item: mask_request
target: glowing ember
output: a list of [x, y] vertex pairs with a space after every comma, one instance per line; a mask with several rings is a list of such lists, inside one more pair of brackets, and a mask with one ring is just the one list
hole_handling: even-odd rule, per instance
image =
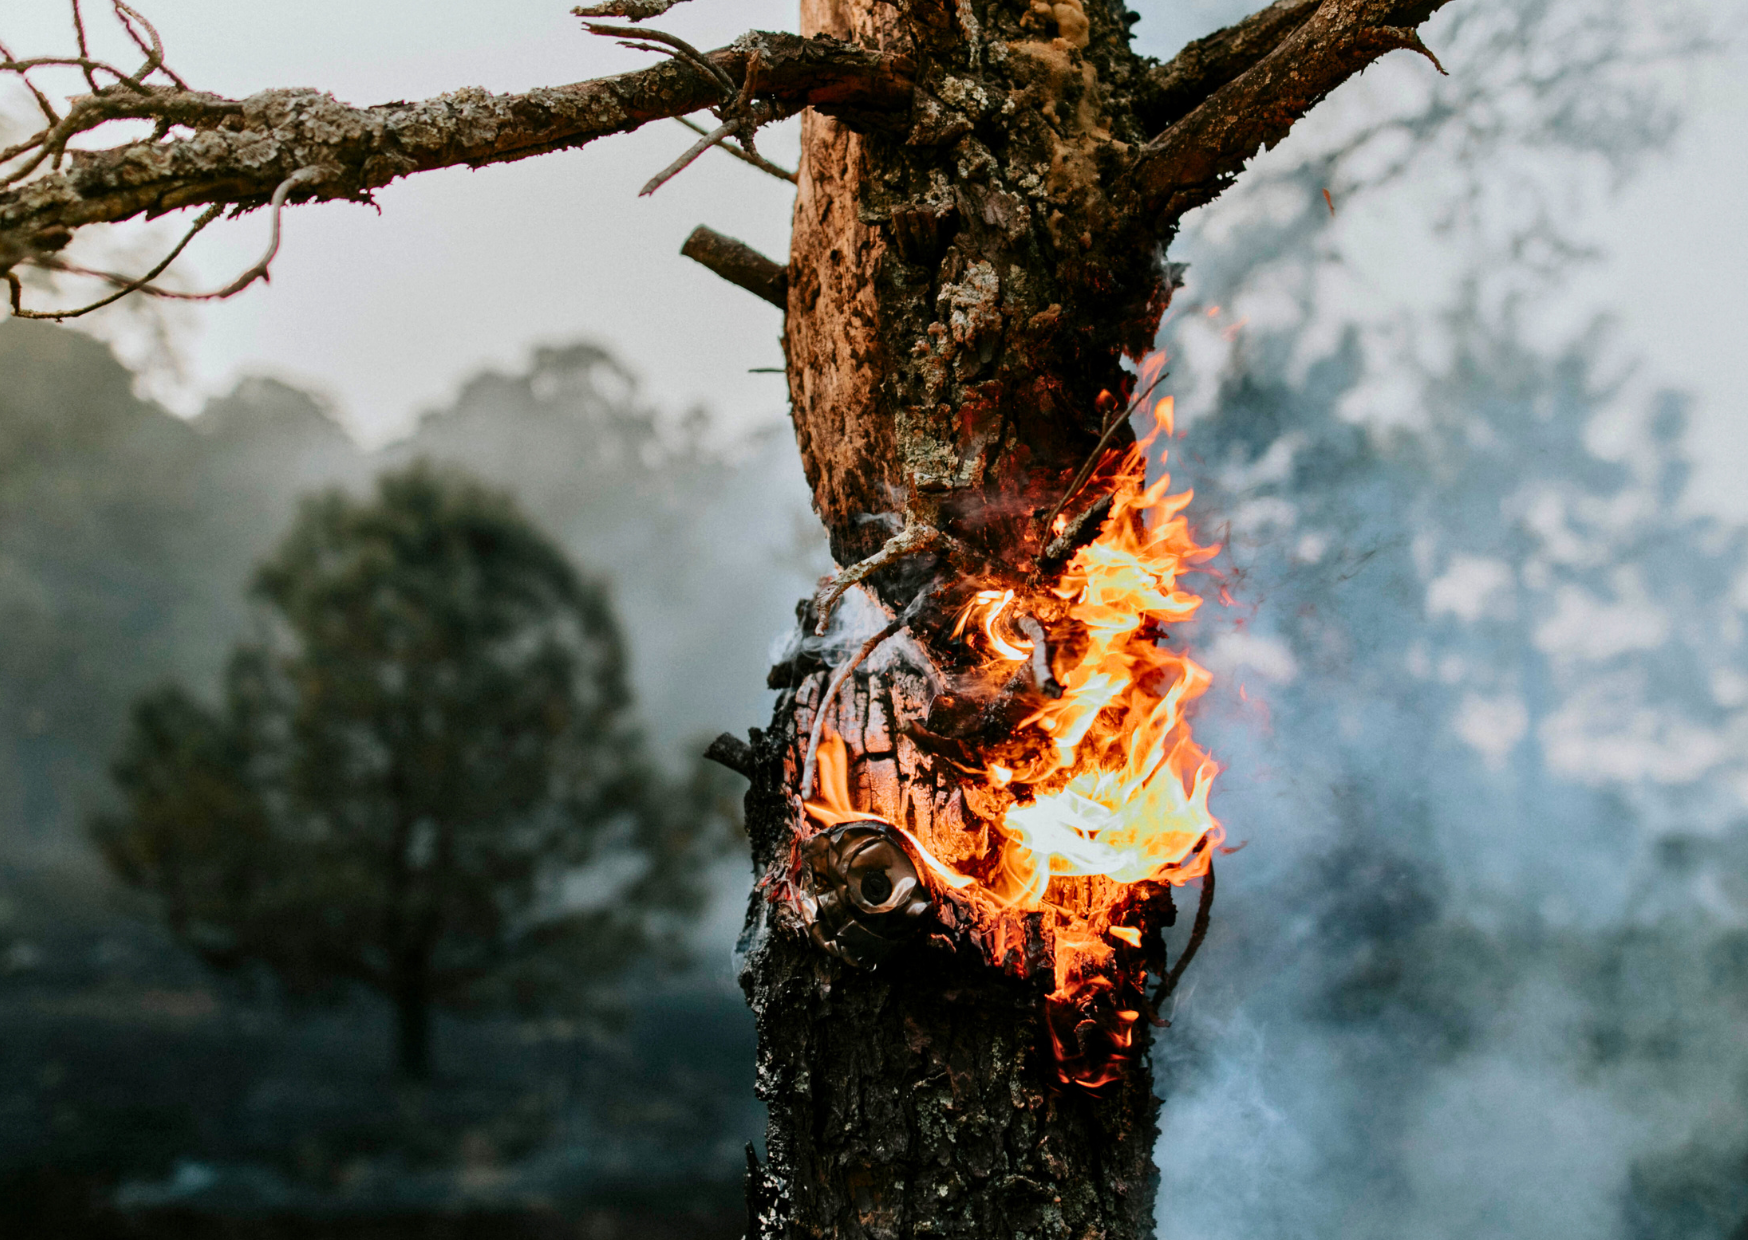
[[[1158, 972], [1162, 958], [1143, 951], [1142, 931], [1120, 923], [1161, 884], [1181, 885], [1202, 875], [1224, 832], [1206, 804], [1218, 766], [1193, 740], [1185, 709], [1209, 687], [1210, 675], [1187, 656], [1165, 648], [1166, 627], [1191, 619], [1201, 600], [1179, 588], [1183, 572], [1216, 553], [1193, 540], [1182, 513], [1192, 494], [1168, 494], [1169, 476], [1146, 485], [1147, 449], [1172, 427], [1172, 398], [1154, 404], [1154, 431], [1126, 453], [1112, 453], [1099, 469], [1112, 505], [1098, 537], [1075, 553], [1055, 585], [1026, 595], [1011, 588], [978, 590], [961, 611], [953, 634], [977, 652], [986, 681], [1005, 681], [1031, 659], [1040, 703], [982, 767], [980, 786], [966, 791], [992, 826], [990, 854], [960, 873], [936, 859], [912, 833], [903, 832], [940, 893], [983, 930], [995, 964], [1006, 960], [1006, 944], [1026, 939], [1028, 924], [1049, 941], [1055, 985], [1047, 1003], [1046, 1020], [1063, 1079], [1093, 1089], [1121, 1076], [1119, 1061], [1131, 1046], [1148, 968]], [[850, 806], [845, 748], [835, 736], [820, 750], [820, 798], [806, 808], [822, 824], [873, 817]]]

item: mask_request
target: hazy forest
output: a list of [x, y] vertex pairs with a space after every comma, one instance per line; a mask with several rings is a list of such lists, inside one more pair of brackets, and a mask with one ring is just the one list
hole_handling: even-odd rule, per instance
[[[769, 417], [745, 426], [706, 408], [660, 408], [613, 338], [559, 342], [531, 321], [522, 363], [467, 375], [404, 436], [362, 447], [326, 398], [281, 379], [247, 376], [185, 418], [151, 398], [187, 320], [140, 307], [74, 326], [0, 321], [0, 1234], [10, 1237], [401, 1236], [741, 1236], [746, 1148], [765, 1134], [735, 943], [750, 883], [737, 777], [701, 759], [710, 738], [765, 723], [769, 666], [797, 654], [796, 603], [830, 567], [775, 381]], [[1604, 205], [1649, 176], [1694, 117], [1679, 84], [1700, 65], [1741, 65], [1742, 12], [1693, 0], [1463, 0], [1425, 28], [1448, 77], [1373, 72], [1339, 94], [1173, 244], [1189, 274], [1158, 337], [1178, 406], [1173, 477], [1195, 489], [1190, 523], [1222, 552], [1194, 582], [1206, 605], [1183, 635], [1214, 677], [1196, 732], [1223, 767], [1214, 806], [1237, 853], [1221, 863], [1220, 914], [1152, 1052], [1161, 1111], [1159, 1231], [1163, 1237], [1478, 1237], [1744, 1240], [1748, 1226], [1748, 524], [1695, 500], [1694, 398], [1678, 376], [1651, 376], [1606, 300], [1572, 291], [1631, 240], [1596, 234]], [[393, 1003], [356, 977], [300, 990], [284, 970], [205, 947], [99, 845], [130, 804], [121, 770], [148, 700], [173, 685], [216, 719], [236, 686], [233, 653], [270, 640], [280, 619], [255, 582], [320, 496], [357, 506], [421, 469], [501, 499], [601, 599], [624, 659], [615, 797], [592, 808], [599, 838], [543, 897], [563, 916], [630, 910], [641, 929], [568, 995], [557, 964], [516, 993], [438, 1004], [425, 1080], [396, 1073]], [[807, 649], [836, 664], [878, 623], [855, 617]], [[1199, 5], [1194, 36], [1255, 6]], [[1136, 0], [1148, 26], [1190, 20]]]

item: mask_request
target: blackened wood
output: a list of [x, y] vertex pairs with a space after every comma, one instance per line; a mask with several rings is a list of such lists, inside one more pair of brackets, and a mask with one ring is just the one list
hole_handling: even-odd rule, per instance
[[[759, 1029], [758, 1092], [769, 1110], [766, 1163], [748, 1170], [751, 1240], [811, 1237], [1102, 1237], [1112, 1240], [1150, 1235], [1157, 1175], [1151, 1157], [1157, 1131], [1143, 1026], [1133, 1067], [1115, 1086], [1097, 1095], [1059, 1083], [1043, 1017], [1049, 970], [1018, 977], [991, 966], [965, 935], [913, 941], [873, 971], [851, 968], [823, 954], [806, 939], [767, 887], [752, 897], [741, 978]], [[925, 679], [901, 668], [849, 680], [829, 707], [828, 723], [851, 746], [851, 789], [861, 805], [906, 825], [950, 863], [986, 845], [976, 822], [928, 757], [905, 739], [900, 727], [927, 709]], [[779, 696], [771, 731], [755, 736], [755, 770], [745, 806], [756, 866], [761, 875], [781, 875], [800, 810], [792, 791], [824, 672]]]
[[716, 737], [707, 747], [703, 755], [707, 760], [713, 761], [744, 777], [751, 778], [754, 767], [754, 755], [751, 747], [747, 742], [732, 734], [725, 732]]

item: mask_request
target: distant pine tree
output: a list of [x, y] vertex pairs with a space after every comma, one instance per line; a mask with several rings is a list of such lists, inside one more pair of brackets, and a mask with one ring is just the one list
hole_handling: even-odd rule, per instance
[[[650, 913], [691, 901], [687, 862], [703, 814], [687, 815], [688, 793], [654, 795], [626, 685], [624, 645], [604, 587], [575, 573], [558, 548], [523, 519], [507, 497], [419, 462], [382, 478], [368, 503], [334, 491], [308, 501], [289, 535], [259, 570], [253, 592], [266, 605], [262, 636], [232, 654], [224, 710], [214, 713], [174, 686], [141, 699], [116, 775], [127, 809], [96, 821], [96, 835], [107, 861], [125, 881], [159, 895], [171, 930], [215, 967], [265, 965], [292, 994], [316, 995], [356, 983], [383, 993], [396, 1008], [399, 1070], [414, 1079], [430, 1074], [432, 1008], [485, 1002], [535, 1008], [586, 1003], [590, 986], [649, 944]], [[631, 877], [585, 903], [566, 899], [566, 882], [587, 860], [616, 851]]]

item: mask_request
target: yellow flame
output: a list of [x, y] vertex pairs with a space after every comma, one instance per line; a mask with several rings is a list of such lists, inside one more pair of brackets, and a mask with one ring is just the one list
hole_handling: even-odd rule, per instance
[[1004, 861], [1008, 900], [1023, 907], [1041, 906], [1052, 878], [1099, 875], [1125, 884], [1147, 880], [1184, 882], [1203, 871], [1207, 852], [1223, 835], [1206, 802], [1218, 767], [1193, 741], [1184, 711], [1210, 685], [1210, 674], [1190, 658], [1160, 648], [1155, 632], [1193, 618], [1202, 600], [1179, 587], [1181, 573], [1214, 554], [1191, 537], [1182, 514], [1193, 493], [1168, 494], [1169, 474], [1145, 486], [1144, 449], [1172, 427], [1174, 401], [1166, 396], [1154, 406], [1155, 427], [1127, 462], [1104, 534], [1076, 554], [1055, 591], [1088, 639], [1074, 665], [1057, 673], [1065, 692], [1026, 721], [1047, 733], [1051, 744], [1019, 769], [990, 765], [987, 775], [999, 788], [1050, 783], [1050, 789], [1008, 809], [1002, 825], [1013, 847]]

